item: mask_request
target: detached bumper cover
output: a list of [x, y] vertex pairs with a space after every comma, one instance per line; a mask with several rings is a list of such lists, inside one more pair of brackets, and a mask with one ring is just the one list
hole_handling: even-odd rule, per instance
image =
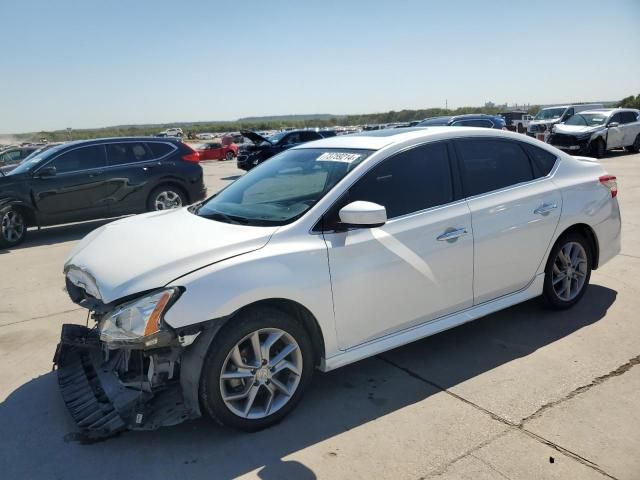
[[124, 385], [115, 372], [126, 354], [122, 351], [111, 351], [107, 361], [96, 331], [79, 325], [65, 324], [62, 329], [61, 340], [56, 350], [54, 362], [58, 370], [58, 382], [63, 399], [73, 419], [88, 438], [94, 439], [108, 437], [128, 429], [137, 430], [151, 430], [163, 426], [176, 424], [197, 415], [185, 406], [179, 384], [175, 381], [160, 391], [150, 392]]

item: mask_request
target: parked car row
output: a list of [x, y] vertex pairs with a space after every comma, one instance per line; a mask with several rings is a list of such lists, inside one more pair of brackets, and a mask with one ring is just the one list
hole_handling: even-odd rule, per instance
[[199, 154], [186, 144], [176, 140], [132, 137], [70, 142], [45, 149], [28, 158], [0, 178], [0, 248], [13, 247], [23, 241], [27, 233], [27, 227], [49, 225], [175, 208], [201, 200], [206, 194]]

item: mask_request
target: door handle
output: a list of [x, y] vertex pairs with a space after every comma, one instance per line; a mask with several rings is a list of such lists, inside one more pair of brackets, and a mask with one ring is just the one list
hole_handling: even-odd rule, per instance
[[557, 208], [557, 204], [555, 203], [545, 203], [535, 209], [533, 213], [536, 214], [545, 216], [549, 214], [553, 210]]
[[467, 230], [464, 228], [459, 228], [457, 229], [449, 229], [440, 235], [436, 239], [439, 241], [446, 241], [451, 242], [464, 235], [467, 234]]

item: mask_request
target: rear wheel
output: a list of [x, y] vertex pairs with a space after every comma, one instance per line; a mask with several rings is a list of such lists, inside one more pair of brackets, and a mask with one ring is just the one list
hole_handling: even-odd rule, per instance
[[590, 279], [592, 264], [592, 254], [590, 244], [582, 235], [573, 233], [561, 237], [553, 247], [546, 266], [543, 293], [543, 300], [549, 306], [560, 309], [568, 308], [576, 304], [584, 294]]
[[640, 152], [640, 134], [638, 134], [635, 139], [634, 143], [630, 146], [626, 147], [627, 151], [634, 153], [636, 153]]
[[294, 318], [282, 311], [268, 307], [259, 307], [244, 312], [233, 318], [214, 338], [204, 363], [201, 379], [200, 391], [201, 403], [208, 415], [222, 424], [248, 431], [259, 430], [277, 423], [295, 407], [311, 379], [313, 368], [313, 353], [311, 343], [304, 327]]
[[147, 204], [147, 209], [150, 211], [158, 211], [176, 208], [180, 208], [187, 203], [187, 198], [184, 192], [180, 188], [170, 185], [163, 185], [154, 189], [150, 195]]
[[228, 151], [225, 156], [226, 160], [233, 160], [235, 157], [234, 153], [232, 151]]
[[8, 206], [0, 209], [0, 247], [9, 248], [17, 245], [25, 239], [27, 231], [27, 227], [26, 220], [21, 210], [11, 206]]

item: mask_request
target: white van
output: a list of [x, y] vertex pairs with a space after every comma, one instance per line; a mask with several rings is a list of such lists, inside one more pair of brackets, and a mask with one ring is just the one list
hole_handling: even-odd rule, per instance
[[576, 105], [569, 105], [548, 107], [541, 109], [528, 126], [527, 131], [527, 135], [534, 137], [542, 141], [546, 141], [551, 131], [552, 126], [559, 123], [563, 123], [577, 113], [581, 111], [604, 108], [603, 104], [580, 104]]

